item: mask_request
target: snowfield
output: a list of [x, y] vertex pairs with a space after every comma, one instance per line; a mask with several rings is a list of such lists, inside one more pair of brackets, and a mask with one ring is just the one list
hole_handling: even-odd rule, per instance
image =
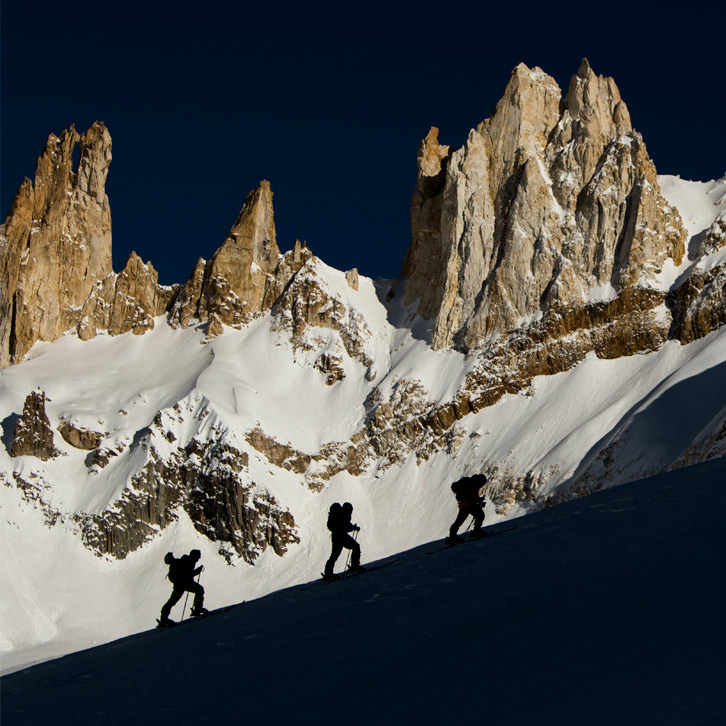
[[680, 176], [660, 175], [658, 179], [661, 190], [667, 201], [679, 211], [684, 225], [690, 236], [697, 235], [710, 227], [718, 218], [726, 213], [726, 176], [719, 180], [705, 182], [682, 180]]
[[[310, 490], [301, 474], [274, 465], [246, 441], [246, 434], [259, 426], [266, 435], [305, 454], [316, 454], [323, 445], [347, 441], [366, 424], [368, 397], [377, 391], [386, 400], [405, 382], [418, 382], [429, 405], [450, 401], [477, 360], [453, 351], [432, 351], [430, 323], [416, 316], [415, 306], [401, 306], [403, 282], [360, 278], [359, 290], [348, 285], [344, 274], [316, 260], [314, 272], [329, 295], [342, 303], [368, 364], [347, 354], [340, 333], [332, 329], [307, 329], [306, 347], [293, 347], [289, 335], [270, 314], [207, 342], [199, 329], [172, 330], [161, 317], [146, 335], [99, 336], [84, 343], [71, 334], [51, 344], [38, 343], [22, 363], [0, 371], [0, 411], [4, 446], [0, 446], [0, 522], [4, 555], [0, 562], [0, 579], [5, 584], [0, 609], [0, 654], [3, 673], [149, 629], [170, 592], [163, 556], [201, 549], [208, 608], [215, 608], [253, 599], [318, 577], [331, 548], [325, 521], [332, 501], [352, 502], [365, 562], [387, 557], [444, 536], [457, 511], [449, 484], [493, 464], [500, 479], [531, 474], [544, 495], [578, 485], [585, 491], [594, 482], [620, 484], [691, 462], [697, 451], [712, 456], [726, 454], [719, 437], [726, 410], [726, 328], [686, 346], [671, 341], [656, 353], [611, 360], [589, 357], [569, 372], [535, 379], [530, 389], [457, 421], [458, 443], [419, 462], [413, 454], [391, 467], [375, 461], [360, 477], [339, 472], [318, 492]], [[229, 565], [219, 554], [219, 546], [199, 533], [185, 514], [123, 560], [98, 556], [82, 545], [74, 514], [101, 512], [114, 503], [147, 459], [139, 438], [160, 412], [179, 447], [196, 438], [207, 441], [223, 439], [249, 454], [248, 478], [292, 513], [301, 541], [280, 558], [269, 548], [251, 566], [235, 555]], [[36, 388], [46, 392], [48, 416], [54, 431], [62, 420], [105, 434], [104, 445], [121, 451], [106, 467], [88, 466], [89, 452], [71, 447], [56, 433], [58, 457], [45, 463], [31, 456], [11, 457], [8, 452], [25, 397]], [[704, 184], [661, 176], [664, 193], [681, 211], [695, 239], [723, 214], [726, 180]], [[322, 351], [338, 356], [345, 378], [330, 386], [313, 364]], [[487, 524], [531, 513], [535, 506], [512, 501], [505, 508], [487, 504]], [[59, 516], [52, 518], [15, 485], [15, 476], [41, 484], [44, 503]], [[172, 452], [172, 443], [154, 440], [161, 457]], [[457, 663], [443, 652], [436, 672]], [[476, 628], [460, 626], [462, 643], [468, 642]], [[523, 569], [518, 587], [528, 589], [529, 568]], [[565, 514], [535, 514], [539, 522]], [[541, 617], [558, 620], [557, 608]], [[271, 599], [254, 603], [256, 613]], [[481, 622], [472, 605], [471, 622]], [[543, 545], [526, 535], [535, 550]], [[386, 571], [404, 591], [403, 581]], [[579, 511], [574, 503], [562, 512]], [[171, 617], [181, 616], [181, 603]]]

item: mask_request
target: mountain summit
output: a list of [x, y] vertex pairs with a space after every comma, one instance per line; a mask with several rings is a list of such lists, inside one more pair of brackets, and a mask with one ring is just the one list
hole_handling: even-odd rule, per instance
[[660, 194], [656, 172], [640, 135], [631, 126], [629, 114], [613, 80], [597, 76], [584, 59], [564, 99], [555, 81], [538, 68], [531, 70], [522, 64], [515, 69], [493, 116], [471, 131], [465, 145], [457, 151], [439, 145], [433, 128], [419, 150], [419, 174], [411, 210], [412, 242], [402, 269], [408, 280], [406, 302], [421, 298], [419, 313], [435, 320], [433, 344], [436, 348], [458, 344], [467, 349], [481, 347], [494, 336], [518, 328], [523, 320], [557, 316], [574, 318], [591, 302], [628, 295], [630, 308], [656, 308], [662, 301], [647, 292], [661, 288], [660, 279], [667, 261], [677, 268], [683, 260], [686, 235], [678, 214]]

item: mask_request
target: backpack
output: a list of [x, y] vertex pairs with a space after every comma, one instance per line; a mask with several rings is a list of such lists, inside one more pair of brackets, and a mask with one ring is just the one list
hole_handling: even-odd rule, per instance
[[460, 495], [464, 495], [469, 492], [471, 481], [469, 477], [465, 477], [451, 484], [451, 488], [452, 492], [456, 495], [458, 500]]
[[171, 583], [175, 585], [178, 580], [181, 573], [181, 560], [175, 558], [172, 552], [168, 552], [164, 558], [164, 562], [169, 566], [169, 570], [167, 576]]
[[327, 526], [330, 531], [333, 532], [339, 529], [339, 525], [343, 517], [343, 509], [340, 503], [333, 503], [330, 508], [327, 522]]
[[470, 477], [465, 477], [455, 482], [451, 486], [452, 491], [456, 496], [457, 500], [461, 501], [470, 497], [475, 497], [479, 491], [487, 482], [487, 477], [483, 474], [475, 474]]

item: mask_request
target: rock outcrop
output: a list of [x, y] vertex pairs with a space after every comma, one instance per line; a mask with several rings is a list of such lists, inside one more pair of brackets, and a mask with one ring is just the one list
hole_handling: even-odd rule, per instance
[[[34, 183], [27, 180], [21, 185], [5, 223], [0, 231], [0, 268], [3, 283], [0, 287], [0, 363], [4, 366], [22, 359], [36, 340], [53, 340], [79, 323], [81, 309], [94, 291], [112, 271], [110, 206], [105, 191], [105, 181], [111, 159], [111, 139], [104, 125], [97, 122], [82, 136], [73, 127], [59, 136], [51, 135], [38, 161]], [[73, 156], [75, 146], [80, 144], [80, 160], [74, 169]]]
[[64, 440], [72, 446], [79, 449], [86, 450], [94, 450], [98, 448], [103, 438], [102, 433], [75, 426], [69, 421], [63, 420], [58, 427], [58, 430]]
[[94, 337], [99, 331], [106, 331], [112, 335], [119, 335], [130, 331], [137, 335], [141, 335], [154, 328], [154, 318], [165, 313], [175, 294], [175, 288], [158, 285], [158, 274], [151, 263], [145, 263], [132, 251], [121, 273], [109, 275], [87, 300], [80, 313], [81, 318], [76, 327], [76, 331], [80, 338], [84, 340]]
[[639, 134], [632, 129], [629, 114], [612, 79], [598, 77], [584, 60], [563, 99], [555, 81], [539, 69], [517, 66], [493, 116], [471, 131], [465, 145], [456, 152], [438, 143], [438, 131], [433, 129], [422, 143], [418, 158], [419, 172], [411, 210], [412, 242], [402, 269], [408, 280], [405, 303], [419, 300], [419, 314], [434, 321], [433, 345], [438, 348], [454, 346], [467, 350], [482, 347], [497, 336], [540, 318], [548, 311], [581, 308], [600, 299], [611, 299], [632, 288], [653, 286], [667, 259], [681, 264], [686, 236], [678, 214], [660, 194], [656, 172]]
[[118, 500], [99, 514], [82, 514], [77, 517], [86, 545], [98, 553], [122, 559], [151, 539], [161, 530], [177, 520], [180, 512], [185, 511], [199, 532], [218, 544], [220, 554], [230, 561], [235, 553], [251, 564], [269, 546], [281, 557], [290, 545], [299, 541], [294, 519], [289, 511], [281, 507], [272, 495], [246, 479], [247, 454], [226, 445], [195, 441], [164, 460], [150, 449], [149, 461], [124, 490]]
[[14, 438], [10, 451], [11, 456], [33, 456], [45, 461], [54, 458], [58, 453], [54, 445], [53, 432], [45, 408], [47, 399], [43, 391], [32, 391], [25, 400], [22, 415], [17, 421], [14, 434]]
[[[113, 466], [116, 457], [133, 457], [144, 461], [118, 497], [101, 511], [93, 514], [79, 513], [76, 518], [87, 546], [98, 553], [123, 559], [176, 520], [184, 510], [199, 532], [218, 544], [220, 553], [229, 563], [236, 554], [250, 564], [268, 547], [282, 557], [291, 544], [298, 542], [297, 526], [291, 513], [279, 504], [271, 493], [250, 479], [248, 468], [249, 455], [226, 439], [224, 429], [216, 425], [204, 401], [187, 401], [183, 404], [159, 412], [150, 426], [138, 434], [129, 451], [97, 450], [104, 458], [110, 452], [103, 465], [94, 460], [91, 464], [99, 471], [106, 465]], [[186, 445], [169, 448], [169, 443], [180, 443], [173, 431], [183, 424], [186, 415], [199, 423], [199, 431]]]
[[[343, 350], [351, 358], [360, 361], [369, 381], [374, 374], [370, 368], [373, 362], [365, 350], [370, 331], [365, 321], [359, 312], [346, 306], [335, 292], [326, 288], [316, 270], [317, 261], [308, 252], [304, 261], [282, 289], [273, 309], [274, 329], [287, 331], [294, 347], [313, 352], [319, 340], [317, 334], [309, 335], [310, 331], [325, 329], [335, 331], [340, 338], [339, 356], [331, 355], [326, 350], [317, 360], [314, 366], [329, 376], [328, 380], [332, 383], [344, 374], [339, 365]], [[355, 277], [346, 272], [346, 281], [353, 289], [357, 289], [358, 280], [356, 271]]]

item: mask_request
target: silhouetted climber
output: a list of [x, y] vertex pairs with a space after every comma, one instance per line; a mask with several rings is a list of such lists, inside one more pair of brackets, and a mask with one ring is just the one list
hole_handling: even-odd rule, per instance
[[446, 539], [446, 543], [454, 543], [462, 540], [457, 533], [459, 528], [470, 515], [474, 517], [474, 528], [471, 536], [485, 536], [481, 529], [484, 518], [484, 511], [482, 507], [484, 497], [479, 496], [479, 491], [487, 482], [487, 477], [483, 474], [476, 474], [470, 477], [465, 477], [453, 483], [451, 487], [459, 504], [459, 510], [456, 518], [450, 529], [449, 535]]
[[208, 612], [203, 606], [204, 588], [193, 579], [203, 571], [203, 566], [195, 567], [201, 556], [201, 552], [194, 548], [188, 555], [184, 555], [177, 560], [170, 551], [164, 558], [164, 562], [169, 565], [168, 579], [173, 583], [172, 595], [162, 608], [159, 621], [160, 626], [175, 624], [169, 617], [172, 608], [181, 598], [186, 591], [195, 594], [191, 616], [199, 616], [204, 615]]
[[360, 544], [348, 533], [352, 531], [360, 531], [360, 527], [351, 523], [353, 505], [347, 502], [341, 506], [339, 503], [332, 504], [329, 511], [327, 526], [331, 532], [332, 548], [331, 555], [325, 566], [323, 576], [328, 582], [339, 578], [333, 572], [338, 557], [344, 548], [351, 549], [351, 562], [349, 570], [354, 571], [366, 569], [360, 565]]

